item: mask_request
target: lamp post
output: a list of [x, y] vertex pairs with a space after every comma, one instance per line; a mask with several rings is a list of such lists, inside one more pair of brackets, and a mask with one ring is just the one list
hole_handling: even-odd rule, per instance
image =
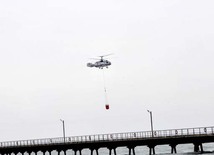
[[152, 137], [154, 137], [153, 128], [153, 124], [152, 115], [152, 111], [148, 110], [146, 111], [148, 111], [150, 115], [151, 127]]
[[61, 123], [62, 121], [63, 127], [63, 134], [64, 144], [65, 142], [65, 127], [64, 120], [60, 119]]

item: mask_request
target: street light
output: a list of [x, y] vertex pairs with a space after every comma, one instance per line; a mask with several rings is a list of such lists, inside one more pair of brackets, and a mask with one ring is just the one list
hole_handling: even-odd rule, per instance
[[60, 120], [63, 124], [63, 132], [64, 144], [65, 142], [65, 129], [64, 120], [60, 119]]
[[147, 110], [150, 114], [151, 127], [152, 137], [154, 137], [153, 128], [153, 124], [152, 115], [152, 111], [148, 110]]

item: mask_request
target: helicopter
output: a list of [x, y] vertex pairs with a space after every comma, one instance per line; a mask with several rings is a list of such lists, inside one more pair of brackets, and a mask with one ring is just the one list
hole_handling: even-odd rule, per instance
[[111, 65], [111, 62], [105, 59], [102, 58], [105, 57], [113, 54], [109, 54], [107, 55], [98, 56], [100, 57], [100, 59], [94, 58], [92, 59], [98, 60], [100, 60], [94, 63], [87, 63], [87, 66], [90, 67], [96, 67], [100, 69], [103, 69], [104, 67], [109, 68], [107, 67]]

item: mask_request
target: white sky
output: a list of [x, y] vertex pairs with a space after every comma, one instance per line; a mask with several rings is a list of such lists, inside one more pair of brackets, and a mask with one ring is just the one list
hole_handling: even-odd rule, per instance
[[[154, 129], [168, 129], [190, 127], [213, 126], [214, 90], [214, 74], [213, 70], [214, 64], [214, 19], [214, 0], [105, 0], [81, 0], [77, 1], [71, 0], [39, 0], [35, 1], [23, 0], [11, 0], [5, 1], [1, 0], [0, 5], [0, 104], [0, 124], [0, 141], [26, 139], [57, 137], [62, 136], [62, 124], [59, 119], [64, 119], [66, 127], [66, 136], [104, 133], [140, 131], [150, 130], [150, 123], [148, 109], [153, 110]], [[113, 64], [105, 71], [110, 111], [105, 110], [102, 70], [86, 67], [86, 63], [91, 62], [89, 58], [110, 53], [115, 53], [110, 60]]]

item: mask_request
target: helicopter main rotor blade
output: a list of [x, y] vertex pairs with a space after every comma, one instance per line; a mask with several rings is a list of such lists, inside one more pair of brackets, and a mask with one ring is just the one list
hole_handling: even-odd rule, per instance
[[89, 58], [95, 60], [101, 60], [98, 58]]
[[102, 58], [110, 55], [113, 55], [113, 53], [111, 53], [109, 54], [100, 56], [98, 56]]

